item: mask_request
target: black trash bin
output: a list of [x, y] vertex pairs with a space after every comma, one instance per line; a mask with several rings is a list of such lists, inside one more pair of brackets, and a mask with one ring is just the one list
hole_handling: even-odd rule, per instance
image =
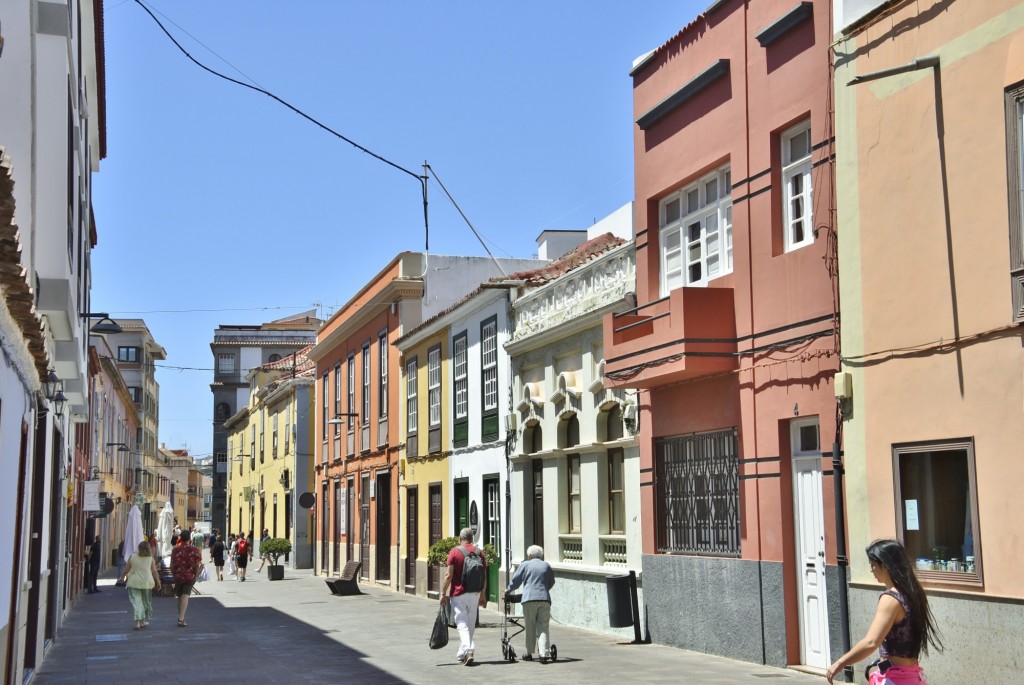
[[616, 628], [629, 627], [633, 625], [633, 615], [632, 596], [630, 584], [630, 575], [606, 577], [609, 617], [610, 627]]

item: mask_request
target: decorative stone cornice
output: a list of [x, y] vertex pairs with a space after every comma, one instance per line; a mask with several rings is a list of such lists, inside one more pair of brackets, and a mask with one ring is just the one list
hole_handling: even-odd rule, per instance
[[610, 251], [589, 263], [519, 298], [514, 304], [515, 318], [515, 329], [510, 344], [538, 334], [589, 313], [620, 301], [635, 288], [635, 246], [630, 242]]

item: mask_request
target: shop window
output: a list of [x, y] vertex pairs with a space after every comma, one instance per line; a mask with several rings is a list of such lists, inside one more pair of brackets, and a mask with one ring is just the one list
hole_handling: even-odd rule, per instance
[[980, 548], [973, 439], [895, 445], [893, 449], [897, 526], [900, 536], [922, 580], [974, 584], [981, 584], [983, 576]]

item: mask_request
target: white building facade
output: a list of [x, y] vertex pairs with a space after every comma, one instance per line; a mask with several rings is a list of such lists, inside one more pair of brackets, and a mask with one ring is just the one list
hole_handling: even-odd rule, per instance
[[527, 282], [514, 304], [514, 331], [506, 347], [512, 366], [512, 409], [505, 422], [515, 427], [511, 480], [512, 563], [521, 564], [529, 544], [541, 545], [556, 574], [551, 617], [562, 624], [631, 638], [633, 629], [610, 628], [606, 598], [606, 579], [633, 571], [641, 575], [641, 538], [639, 526], [639, 451], [637, 443], [636, 399], [632, 391], [606, 389], [603, 382], [603, 315], [627, 309], [635, 284], [634, 243], [607, 233], [595, 236], [549, 266], [534, 273], [517, 275]]
[[[67, 529], [68, 493], [76, 491], [83, 467], [74, 468], [76, 449], [87, 459], [88, 442], [84, 425], [89, 416], [88, 335], [91, 279], [90, 253], [98, 238], [91, 205], [91, 179], [105, 153], [102, 28], [102, 0], [78, 2], [5, 2], [0, 5], [0, 94], [0, 156], [4, 181], [0, 183], [0, 225], [13, 252], [2, 257], [3, 266], [15, 268], [2, 282], [0, 313], [0, 469], [17, 476], [0, 483], [0, 547], [10, 552], [0, 575], [0, 638], [6, 666], [4, 682], [22, 682], [41, 662], [46, 648], [81, 588], [80, 549], [70, 549]], [[60, 396], [44, 385], [51, 372], [62, 387]], [[67, 399], [59, 416], [48, 395]]]

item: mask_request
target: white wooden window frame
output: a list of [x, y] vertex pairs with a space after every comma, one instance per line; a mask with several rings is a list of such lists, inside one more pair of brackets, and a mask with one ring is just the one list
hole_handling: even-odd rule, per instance
[[329, 379], [328, 372], [325, 371], [322, 376], [322, 440], [326, 442], [328, 435], [328, 422], [329, 418], [328, 414], [329, 400], [328, 390], [329, 386]]
[[483, 411], [496, 410], [498, 403], [497, 376], [497, 322], [492, 320], [484, 324], [481, 329], [481, 351], [483, 394]]
[[[349, 413], [354, 413], [355, 407], [355, 358], [353, 353], [347, 356], [347, 396], [346, 411]], [[355, 421], [347, 421], [348, 432], [354, 432]]]
[[[341, 362], [339, 361], [334, 368], [334, 416], [338, 416], [340, 412], [341, 402], [341, 392], [342, 388], [341, 377]], [[340, 433], [340, 424], [336, 424], [334, 427], [334, 436], [337, 437]]]
[[378, 401], [379, 405], [378, 416], [381, 420], [388, 416], [388, 345], [386, 332], [382, 332], [378, 335], [379, 355], [379, 384]]
[[362, 350], [362, 413], [361, 419], [364, 425], [369, 423], [370, 417], [371, 402], [370, 395], [370, 373], [371, 369], [370, 352], [370, 347], [369, 343], [364, 343]]
[[[782, 165], [784, 248], [787, 253], [814, 243], [813, 219], [812, 154], [812, 143], [810, 129], [811, 121], [808, 119], [782, 133], [781, 137]], [[805, 139], [806, 152], [802, 156], [794, 157], [793, 150], [793, 142], [802, 137]]]
[[683, 286], [699, 287], [733, 271], [733, 254], [731, 176], [730, 166], [726, 164], [662, 199], [659, 205], [659, 232], [661, 275], [661, 296], [667, 296], [670, 291]]
[[468, 414], [468, 336], [464, 332], [453, 339], [454, 394], [455, 419], [467, 418]]
[[428, 350], [427, 359], [428, 371], [427, 375], [428, 385], [428, 394], [429, 426], [433, 428], [439, 426], [441, 422], [441, 347], [437, 346]]
[[567, 534], [581, 534], [582, 526], [581, 470], [581, 459], [579, 455], [569, 455], [567, 459], [566, 467], [567, 471]]
[[233, 354], [218, 354], [218, 372], [222, 374], [229, 374], [235, 372], [235, 358]]
[[407, 362], [406, 369], [406, 382], [407, 426], [406, 430], [409, 435], [415, 435], [418, 431], [418, 358], [413, 358]]
[[[818, 417], [807, 417], [805, 418], [794, 419], [790, 422], [791, 456], [794, 458], [821, 458], [822, 454], [820, 428]], [[802, 439], [802, 435], [803, 429], [811, 427], [815, 428], [815, 445], [807, 445]]]

